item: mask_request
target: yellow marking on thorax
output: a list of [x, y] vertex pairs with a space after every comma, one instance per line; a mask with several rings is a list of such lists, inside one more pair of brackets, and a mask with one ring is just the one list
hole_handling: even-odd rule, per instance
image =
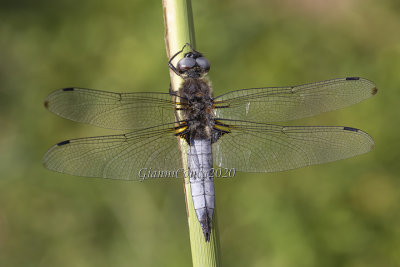
[[181, 127], [177, 129], [175, 129], [175, 134], [179, 134], [185, 131], [188, 127], [189, 126], [184, 126], [182, 127]]
[[214, 128], [218, 130], [220, 130], [226, 132], [231, 132], [230, 129], [229, 125], [222, 125], [214, 124]]

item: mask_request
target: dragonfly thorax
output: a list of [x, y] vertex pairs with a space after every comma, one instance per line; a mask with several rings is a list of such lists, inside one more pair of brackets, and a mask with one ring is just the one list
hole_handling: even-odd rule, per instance
[[212, 91], [210, 85], [203, 79], [199, 79], [189, 78], [184, 81], [182, 86], [179, 91], [181, 97], [187, 101], [186, 105], [186, 109], [184, 111], [184, 119], [187, 123], [188, 127], [188, 139], [195, 139], [199, 138], [206, 139], [210, 139], [210, 130], [214, 122], [214, 115], [212, 107], [213, 105]]

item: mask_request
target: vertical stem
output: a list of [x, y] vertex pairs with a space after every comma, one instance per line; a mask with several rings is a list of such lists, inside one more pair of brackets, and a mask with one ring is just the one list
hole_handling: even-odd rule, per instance
[[[190, 43], [195, 49], [195, 40], [193, 20], [192, 9], [190, 0], [163, 0], [164, 21], [165, 29], [165, 40], [168, 58], [169, 58], [182, 48], [186, 43]], [[219, 255], [219, 243], [217, 229], [217, 223], [216, 208], [214, 211], [214, 216], [210, 242], [206, 242], [199, 222], [194, 209], [193, 204], [190, 185], [188, 177], [184, 177], [184, 187], [190, 239], [193, 266], [198, 267], [203, 267], [220, 266]], [[187, 143], [179, 137], [179, 145], [181, 152], [184, 170], [188, 174], [187, 157]], [[177, 91], [182, 83], [182, 79], [170, 70], [171, 84], [172, 91]], [[181, 55], [172, 62], [175, 66]]]

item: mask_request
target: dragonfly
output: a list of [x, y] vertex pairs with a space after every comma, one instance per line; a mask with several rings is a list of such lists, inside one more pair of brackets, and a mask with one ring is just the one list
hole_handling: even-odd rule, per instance
[[[278, 172], [348, 158], [371, 151], [374, 147], [374, 140], [365, 132], [356, 128], [344, 126], [286, 126], [274, 123], [299, 119], [342, 108], [362, 101], [376, 94], [378, 89], [372, 81], [358, 77], [346, 77], [288, 87], [265, 87], [236, 90], [214, 97], [210, 82], [207, 77], [210, 67], [209, 60], [187, 43], [183, 48], [171, 57], [168, 63], [170, 69], [183, 80], [178, 92], [171, 91], [163, 93], [141, 92], [121, 93], [74, 87], [57, 90], [48, 95], [43, 104], [48, 110], [66, 119], [100, 127], [127, 131], [122, 134], [73, 139], [62, 141], [51, 147], [43, 157], [43, 164], [48, 169], [70, 175], [141, 181], [153, 178], [176, 177], [181, 174], [183, 159], [177, 143], [186, 143], [187, 174], [190, 184], [195, 211], [206, 241], [210, 240], [215, 199], [214, 178], [224, 177], [218, 169], [226, 170], [229, 175], [237, 172]], [[182, 57], [175, 66], [172, 62], [178, 56]]]

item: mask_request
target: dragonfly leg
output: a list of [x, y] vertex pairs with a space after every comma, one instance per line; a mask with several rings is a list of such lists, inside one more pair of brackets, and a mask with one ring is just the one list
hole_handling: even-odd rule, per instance
[[197, 52], [197, 51], [193, 49], [192, 45], [190, 43], [186, 43], [181, 50], [176, 53], [172, 56], [168, 62], [168, 65], [170, 69], [174, 71], [174, 73], [183, 78], [181, 74], [172, 63], [172, 61], [175, 57], [181, 53], [182, 53], [186, 46], [189, 46], [190, 47], [192, 51]]

